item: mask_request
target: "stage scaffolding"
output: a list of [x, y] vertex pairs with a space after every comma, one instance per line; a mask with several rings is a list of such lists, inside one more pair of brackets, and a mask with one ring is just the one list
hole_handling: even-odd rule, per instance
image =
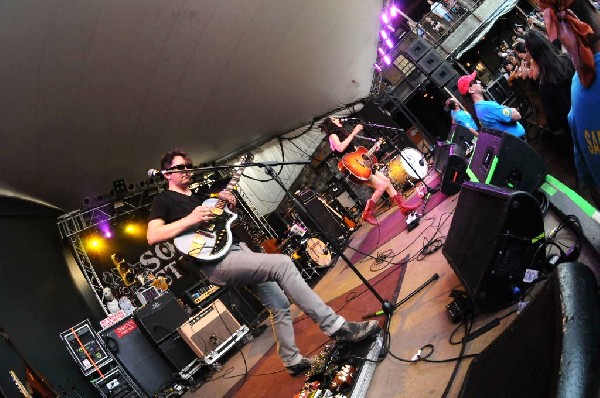
[[150, 208], [154, 195], [163, 189], [157, 186], [152, 186], [144, 190], [132, 192], [125, 196], [115, 198], [87, 209], [73, 211], [59, 217], [57, 224], [61, 238], [69, 242], [78, 265], [104, 312], [108, 315], [109, 311], [103, 299], [103, 285], [92, 264], [81, 239], [81, 234], [103, 223], [129, 216], [142, 209]]

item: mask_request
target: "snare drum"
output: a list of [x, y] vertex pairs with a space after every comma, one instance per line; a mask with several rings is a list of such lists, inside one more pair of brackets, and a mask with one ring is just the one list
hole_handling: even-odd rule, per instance
[[411, 179], [423, 178], [427, 175], [428, 167], [423, 155], [416, 148], [406, 148], [399, 153], [401, 154], [395, 157], [386, 165], [387, 175], [393, 183], [401, 186], [407, 183]]

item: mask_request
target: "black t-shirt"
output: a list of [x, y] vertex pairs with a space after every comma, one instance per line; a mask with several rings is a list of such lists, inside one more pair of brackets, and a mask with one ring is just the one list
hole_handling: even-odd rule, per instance
[[163, 219], [167, 225], [188, 215], [198, 206], [202, 205], [203, 201], [207, 199], [209, 195], [201, 194], [201, 195], [192, 193], [192, 195], [188, 196], [178, 192], [169, 190], [165, 190], [156, 196], [155, 197], [152, 203], [149, 216], [149, 221], [155, 219]]
[[[175, 191], [166, 190], [155, 196], [155, 197], [152, 203], [148, 220], [161, 219], [167, 224], [174, 222], [190, 214], [196, 207], [201, 205], [205, 200], [209, 198], [209, 194], [193, 194], [188, 196]], [[232, 242], [237, 244], [239, 240], [234, 234]]]

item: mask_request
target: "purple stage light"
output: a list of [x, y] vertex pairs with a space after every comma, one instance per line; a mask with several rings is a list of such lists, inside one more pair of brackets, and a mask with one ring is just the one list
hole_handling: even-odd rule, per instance
[[384, 56], [386, 54], [383, 48], [379, 47], [378, 46], [378, 51], [381, 56]]
[[376, 63], [372, 65], [374, 66], [374, 67], [378, 72], [382, 72], [382, 68]]
[[391, 63], [391, 60], [389, 56], [387, 55], [386, 54], [383, 58], [384, 62], [388, 65], [392, 64]]
[[382, 30], [381, 29], [380, 34], [383, 40], [385, 40], [389, 38], [389, 36], [387, 32], [388, 31]]
[[395, 32], [395, 28], [392, 25], [388, 24], [387, 23], [386, 28], [391, 32]]
[[390, 49], [393, 48], [393, 42], [388, 38], [389, 39], [385, 40], [385, 42]]
[[389, 23], [389, 18], [387, 14], [388, 13], [383, 13], [381, 16], [382, 21], [386, 24]]
[[396, 17], [399, 13], [400, 10], [394, 5], [392, 5], [390, 9], [390, 14], [392, 17]]

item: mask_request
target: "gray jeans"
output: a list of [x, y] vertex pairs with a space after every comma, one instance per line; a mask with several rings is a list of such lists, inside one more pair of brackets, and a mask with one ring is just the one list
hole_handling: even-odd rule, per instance
[[341, 327], [345, 320], [342, 316], [337, 315], [306, 283], [290, 258], [286, 255], [257, 253], [250, 251], [244, 243], [233, 245], [229, 253], [219, 264], [200, 264], [200, 270], [213, 284], [222, 286], [229, 285], [246, 285], [254, 292], [269, 311], [278, 353], [285, 366], [293, 366], [300, 362], [303, 357], [296, 345], [290, 309], [290, 301], [295, 304], [311, 318], [321, 329], [326, 335], [331, 335]]

